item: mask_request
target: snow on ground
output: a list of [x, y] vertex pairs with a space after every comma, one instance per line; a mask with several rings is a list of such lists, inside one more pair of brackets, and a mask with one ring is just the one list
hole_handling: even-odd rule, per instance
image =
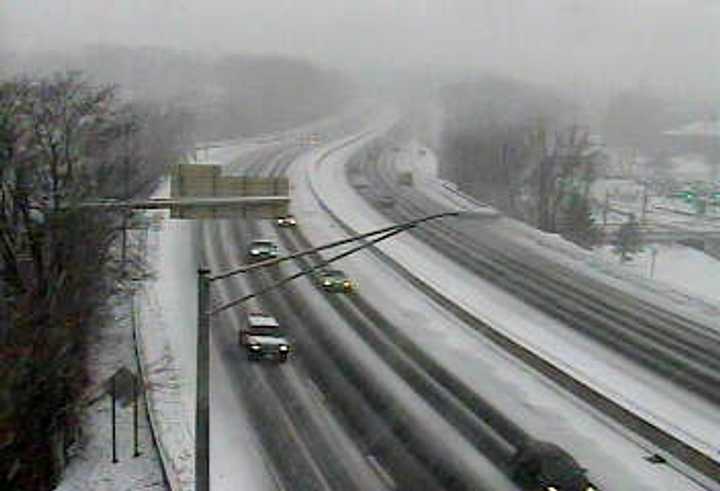
[[[622, 264], [618, 264], [618, 268], [633, 272], [635, 276], [644, 278], [648, 282], [664, 284], [671, 288], [684, 290], [693, 296], [715, 305], [720, 309], [720, 262], [700, 251], [680, 245], [666, 244], [645, 245], [644, 251], [634, 255], [631, 261]], [[605, 246], [595, 250], [596, 256], [609, 263], [618, 263], [618, 256], [612, 252], [612, 246]], [[656, 252], [654, 269], [653, 266], [653, 248]]]
[[720, 137], [720, 121], [715, 119], [713, 120], [703, 120], [690, 123], [682, 127], [666, 131], [665, 134], [670, 135], [689, 135], [716, 136]]
[[[716, 316], [720, 315], [720, 305], [690, 293], [682, 285], [681, 280], [675, 280], [673, 284], [658, 280], [650, 281], [645, 274], [640, 274], [633, 268], [632, 263], [621, 265], [616, 258], [606, 252], [588, 251], [565, 240], [557, 234], [544, 233], [526, 225], [513, 221], [499, 221], [496, 227], [506, 229], [508, 234], [512, 236], [514, 241], [557, 262], [572, 268], [578, 273], [612, 285], [620, 289], [649, 302], [673, 308], [683, 315], [696, 319], [710, 326], [716, 325]], [[714, 268], [709, 274], [709, 278], [717, 278]], [[692, 281], [692, 277], [688, 277], [688, 282]], [[717, 264], [711, 261], [707, 264]]]
[[[627, 433], [592, 410], [568, 396], [530, 371], [479, 336], [460, 327], [455, 319], [413, 291], [393, 273], [376, 264], [372, 257], [361, 253], [344, 259], [337, 264], [359, 282], [361, 294], [369, 298], [396, 324], [480, 394], [495, 402], [502, 410], [537, 436], [555, 441], [569, 449], [592, 469], [594, 479], [607, 489], [663, 490], [700, 489], [695, 483], [669, 468], [649, 464], [642, 458], [657, 450]], [[648, 407], [663, 407], [675, 398], [674, 392], [666, 398], [654, 396], [654, 381], [627, 376], [630, 364], [618, 356], [608, 355], [587, 339], [569, 336], [566, 328], [487, 283], [469, 277], [442, 256], [405, 234], [382, 243], [377, 246], [415, 271], [446, 295], [457, 300], [467, 309], [569, 371], [641, 413]], [[388, 225], [386, 219], [373, 210], [344, 184], [343, 160], [347, 149], [316, 166], [312, 161], [299, 162], [294, 169], [294, 182], [306, 182], [317, 190], [322, 189], [323, 201], [361, 232]], [[344, 235], [335, 225], [329, 225], [307, 190], [300, 192], [300, 185], [294, 204], [302, 229], [311, 236], [314, 243], [325, 243]], [[717, 419], [710, 416], [710, 421], [698, 421], [690, 438], [712, 453], [712, 430], [717, 427]], [[691, 401], [684, 399], [682, 403], [666, 409], [661, 423], [681, 432], [673, 421], [684, 421]], [[708, 435], [706, 445], [702, 435]], [[392, 290], [392, 299], [386, 296]]]
[[[164, 461], [172, 491], [190, 491], [194, 486], [194, 440], [192, 407], [189, 403], [193, 393], [192, 379], [187, 378], [188, 371], [183, 363], [178, 363], [178, 357], [183, 353], [172, 342], [175, 337], [168, 323], [167, 306], [163, 304], [162, 293], [175, 290], [173, 283], [163, 283], [164, 276], [159, 271], [158, 279], [153, 282], [147, 282], [137, 301], [137, 306], [139, 341], [148, 391], [148, 397], [152, 420], [156, 431], [159, 451]], [[163, 231], [151, 231], [148, 247], [151, 261], [155, 262], [166, 256], [160, 246], [162, 239], [172, 238], [172, 234], [164, 234]], [[188, 337], [188, 343], [193, 342], [191, 333]], [[182, 266], [179, 262], [176, 265], [179, 270]], [[177, 288], [183, 288], [182, 284], [178, 283]], [[189, 308], [193, 307], [190, 299]]]
[[[590, 252], [578, 247], [555, 234], [547, 234], [518, 223], [513, 229], [514, 233], [529, 246], [567, 262], [571, 259], [575, 265], [579, 261], [590, 271], [600, 271], [605, 282], [611, 278], [622, 278], [625, 286], [636, 285], [634, 290], [647, 289], [664, 294], [675, 302], [695, 309], [699, 313], [714, 315], [720, 314], [720, 262], [696, 250], [680, 245], [653, 245], [635, 256], [633, 260], [622, 265], [618, 264], [617, 256], [612, 253], [612, 247], [603, 247]], [[458, 191], [454, 184], [437, 178], [437, 160], [432, 152], [420, 153], [417, 149], [425, 148], [417, 142], [412, 142], [399, 153], [401, 162], [397, 170], [413, 169], [414, 173], [414, 186], [422, 192], [444, 203], [451, 208], [484, 211], [491, 216], [493, 209]], [[650, 211], [646, 218], [659, 224], [695, 226], [704, 230], [720, 226], [714, 222], [669, 212], [665, 214]], [[603, 196], [606, 189], [614, 191], [633, 203], [641, 198], [643, 187], [628, 181], [615, 179], [601, 183], [596, 191]], [[624, 223], [627, 216], [611, 213], [607, 214], [609, 222]], [[653, 274], [654, 281], [649, 281], [653, 246], [657, 252]], [[416, 158], [402, 157], [405, 155], [421, 155]], [[628, 208], [639, 215], [640, 209]], [[412, 160], [412, 164], [406, 163], [407, 158]]]
[[[98, 391], [95, 401], [88, 407], [83, 427], [83, 440], [70, 462], [56, 491], [136, 491], [141, 490], [158, 491], [167, 489], [146, 416], [144, 401], [139, 399], [139, 438], [138, 442], [139, 456], [134, 458], [133, 421], [133, 404], [116, 403], [117, 464], [112, 462], [111, 417], [111, 396]], [[133, 344], [129, 300], [119, 298], [113, 306], [114, 323], [99, 331], [90, 353], [95, 355], [90, 361], [89, 370], [98, 388], [122, 366], [137, 374]]]

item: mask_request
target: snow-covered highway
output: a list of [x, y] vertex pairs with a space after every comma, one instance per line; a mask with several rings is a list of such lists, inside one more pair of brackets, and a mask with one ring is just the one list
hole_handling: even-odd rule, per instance
[[[360, 282], [360, 295], [378, 308], [396, 326], [454, 374], [536, 437], [560, 443], [589, 468], [593, 481], [603, 489], [665, 490], [707, 489], [672, 468], [650, 464], [642, 458], [659, 451], [606, 419], [601, 414], [560, 390], [466, 327], [448, 312], [419, 293], [401, 277], [369, 254], [362, 253], [345, 258], [339, 265]], [[711, 440], [719, 425], [712, 407], [685, 394], [680, 401], [677, 393], [611, 352], [580, 336], [570, 336], [563, 326], [476, 277], [469, 275], [439, 254], [409, 236], [401, 236], [378, 247], [481, 317], [546, 356], [579, 378], [598, 387], [713, 453], [719, 445]], [[231, 328], [219, 321], [218, 335], [213, 334], [211, 425], [213, 489], [271, 489], [277, 484], [247, 408], [247, 387], [238, 381], [240, 366], [226, 350], [234, 348]], [[348, 183], [343, 168], [350, 155], [364, 143], [362, 139], [335, 152], [331, 143], [300, 155], [288, 170], [292, 184], [292, 210], [300, 220], [301, 231], [316, 245], [343, 237], [344, 233], [327, 215], [315, 197], [319, 192], [325, 205], [361, 232], [388, 224], [387, 220], [368, 206]], [[191, 310], [195, 300], [192, 288], [200, 238], [194, 235], [191, 225], [166, 220], [166, 229], [155, 237], [164, 266], [160, 266], [165, 327], [173, 341], [175, 359], [182, 367], [186, 387], [193, 377], [192, 369], [195, 313]], [[343, 335], [343, 342], [355, 343], [350, 350], [379, 370], [387, 370], [339, 318], [304, 280], [299, 280], [294, 290]], [[427, 415], [434, 413], [397, 380], [393, 393]], [[461, 455], [473, 453], [462, 449], [464, 444], [447, 427], [445, 439], [437, 444]], [[507, 479], [488, 466], [483, 472], [497, 490], [507, 488]], [[234, 161], [251, 150], [238, 146], [236, 153], [222, 148], [222, 160]], [[374, 378], [393, 379], [392, 372], [376, 372]], [[223, 245], [241, 251], [242, 243], [231, 247], [224, 237]], [[466, 465], [486, 466], [471, 458]], [[188, 406], [192, 403], [192, 392], [186, 390]], [[265, 227], [263, 233], [270, 235], [275, 232]], [[292, 366], [281, 370], [293, 372]]]

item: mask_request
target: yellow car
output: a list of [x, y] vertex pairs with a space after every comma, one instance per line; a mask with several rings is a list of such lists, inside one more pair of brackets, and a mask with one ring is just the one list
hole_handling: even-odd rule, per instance
[[356, 283], [349, 279], [345, 273], [341, 270], [323, 269], [316, 274], [316, 280], [320, 287], [329, 292], [342, 293], [349, 293], [354, 291], [357, 287]]

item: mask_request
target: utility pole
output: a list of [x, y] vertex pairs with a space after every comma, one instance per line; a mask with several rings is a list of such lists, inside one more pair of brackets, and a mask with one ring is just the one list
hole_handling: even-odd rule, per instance
[[605, 197], [602, 217], [603, 215], [603, 227], [607, 227], [607, 217], [609, 209], [609, 192], [606, 188], [605, 193]]
[[112, 429], [111, 427], [112, 435], [112, 463], [118, 463], [117, 454], [116, 422], [116, 374], [113, 374], [111, 381], [111, 415]]
[[137, 457], [140, 455], [139, 448], [139, 440], [138, 427], [139, 423], [138, 416], [138, 394], [140, 389], [140, 385], [139, 378], [140, 374], [138, 372], [135, 377], [133, 377], [133, 427], [133, 457]]
[[717, 113], [712, 112], [710, 118], [710, 127], [706, 137], [709, 139], [710, 149], [707, 159], [709, 161], [715, 160], [711, 164], [711, 173], [710, 178], [711, 190], [718, 184], [718, 180], [720, 177], [720, 153], [718, 143], [719, 138], [720, 140], [720, 126]]
[[642, 205], [640, 223], [644, 225], [645, 224], [646, 212], [648, 201], [647, 181], [643, 181], [643, 188]]
[[198, 273], [198, 331], [197, 336], [196, 371], [197, 375], [195, 427], [195, 443], [196, 447], [195, 466], [196, 491], [209, 491], [209, 388], [209, 313], [210, 303], [209, 299], [210, 279], [210, 270], [206, 268], [199, 268]]
[[[123, 181], [124, 185], [123, 196], [123, 200], [130, 200], [129, 191], [130, 167], [129, 145], [130, 123], [126, 123], [123, 127], [124, 144], [123, 161]], [[125, 274], [127, 254], [127, 243], [128, 211], [124, 211], [122, 219], [122, 234], [121, 257], [121, 266], [123, 274]]]
[[654, 274], [656, 259], [658, 253], [658, 249], [654, 246], [652, 246], [651, 249], [651, 261], [650, 274], [650, 278], [654, 278]]
[[506, 189], [507, 191], [508, 205], [512, 215], [515, 216], [515, 197], [514, 195], [515, 191], [512, 185], [512, 175], [510, 167], [511, 165], [511, 158], [512, 146], [507, 143], [503, 143], [500, 149], [500, 161], [503, 169]]

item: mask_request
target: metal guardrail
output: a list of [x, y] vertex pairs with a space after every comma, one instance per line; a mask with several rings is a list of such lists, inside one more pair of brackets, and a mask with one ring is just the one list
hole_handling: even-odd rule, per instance
[[[145, 410], [149, 422], [149, 426], [154, 445], [158, 452], [162, 474], [166, 485], [170, 491], [190, 491], [190, 487], [184, 484], [182, 480], [176, 475], [173, 461], [163, 443], [160, 434], [159, 425], [156, 419], [152, 398], [144, 391]], [[147, 371], [145, 364], [145, 356], [142, 337], [142, 330], [139, 325], [136, 302], [133, 299], [133, 310], [131, 314], [135, 353], [139, 372], [144, 387], [148, 386]]]

